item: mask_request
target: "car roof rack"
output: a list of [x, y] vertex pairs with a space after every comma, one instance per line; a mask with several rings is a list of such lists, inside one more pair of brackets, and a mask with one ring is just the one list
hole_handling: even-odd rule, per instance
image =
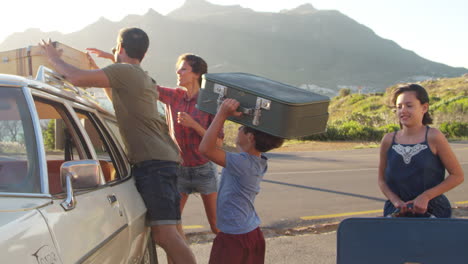
[[53, 70], [42, 65], [40, 65], [37, 72], [35, 80], [38, 81], [49, 84], [61, 89], [66, 90], [72, 91], [81, 96], [84, 91], [85, 93], [84, 89], [80, 89], [74, 86], [66, 80], [64, 76], [54, 71]]
[[39, 65], [35, 80], [48, 84], [58, 89], [66, 91], [70, 91], [82, 97], [92, 101], [98, 105], [100, 105], [99, 101], [94, 95], [83, 88], [75, 86], [65, 79], [66, 78], [62, 75], [43, 65]]

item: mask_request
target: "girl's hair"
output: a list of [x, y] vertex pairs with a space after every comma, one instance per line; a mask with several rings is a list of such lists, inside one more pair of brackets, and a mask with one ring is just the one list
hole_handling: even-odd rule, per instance
[[254, 137], [255, 143], [255, 149], [256, 149], [261, 152], [266, 152], [275, 148], [281, 147], [284, 141], [284, 139], [276, 136], [271, 135], [267, 133], [245, 126], [242, 126], [241, 128], [245, 134], [250, 133], [252, 133]]
[[199, 85], [201, 85], [202, 79], [202, 75], [206, 73], [207, 73], [207, 69], [208, 67], [206, 61], [204, 60], [200, 57], [194, 54], [189, 53], [185, 53], [185, 54], [180, 55], [177, 61], [176, 66], [177, 67], [184, 61], [188, 63], [192, 68], [192, 72], [200, 75], [199, 80], [198, 78]]
[[[396, 104], [397, 97], [402, 93], [412, 91], [416, 93], [416, 97], [420, 102], [422, 104], [429, 103], [429, 97], [427, 92], [424, 87], [421, 86], [417, 84], [409, 84], [401, 86], [400, 86], [394, 89], [391, 100], [393, 106], [397, 105]], [[423, 125], [433, 124], [432, 123], [432, 118], [428, 110], [424, 115], [422, 121]]]

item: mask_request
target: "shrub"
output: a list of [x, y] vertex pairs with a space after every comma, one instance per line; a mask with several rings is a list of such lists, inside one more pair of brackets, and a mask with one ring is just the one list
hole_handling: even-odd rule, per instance
[[382, 134], [390, 133], [391, 132], [398, 131], [400, 129], [399, 125], [395, 124], [388, 124], [390, 125], [386, 125], [379, 127], [379, 130], [382, 131]]
[[443, 122], [439, 127], [440, 131], [446, 135], [446, 137], [451, 138], [464, 138], [468, 137], [468, 123], [460, 122]]
[[383, 118], [379, 115], [372, 114], [372, 115], [361, 113], [363, 112], [354, 112], [350, 115], [349, 120], [350, 121], [355, 121], [362, 125], [369, 126], [377, 126], [383, 122]]
[[348, 88], [343, 88], [339, 90], [339, 95], [340, 97], [344, 97], [349, 95], [351, 94], [351, 90]]
[[351, 105], [366, 99], [366, 95], [362, 94], [356, 94], [352, 95], [350, 99], [348, 101], [349, 105], [350, 103]]
[[46, 129], [44, 130], [43, 131], [43, 136], [45, 148], [49, 150], [53, 150], [55, 147], [55, 121], [53, 118], [48, 124]]
[[343, 122], [345, 123], [337, 122], [328, 125], [325, 133], [313, 135], [302, 138], [304, 140], [337, 141], [349, 140], [352, 141], [379, 141], [382, 137], [384, 133], [387, 133], [398, 129], [398, 126], [395, 125], [391, 126], [385, 126], [382, 128], [376, 128], [371, 126], [367, 126], [359, 123], [355, 121]]

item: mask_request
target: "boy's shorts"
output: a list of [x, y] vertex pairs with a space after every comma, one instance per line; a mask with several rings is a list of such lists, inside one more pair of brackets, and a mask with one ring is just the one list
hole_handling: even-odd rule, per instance
[[180, 193], [184, 193], [189, 194], [193, 193], [208, 194], [212, 193], [217, 192], [218, 186], [218, 175], [215, 164], [211, 162], [207, 162], [207, 163], [200, 166], [190, 167], [181, 166], [179, 171], [178, 178], [178, 189]]
[[210, 256], [209, 264], [236, 264], [240, 263], [247, 264], [263, 264], [265, 257], [265, 240], [261, 230], [259, 227], [245, 234], [228, 234], [221, 232], [219, 232], [213, 242], [212, 248]]
[[169, 225], [181, 223], [180, 204], [180, 195], [177, 189], [177, 175], [179, 168], [179, 164], [171, 161], [153, 160], [148, 160], [133, 165], [132, 169], [136, 184], [137, 189], [140, 193], [147, 208], [146, 218], [148, 226], [159, 225]]

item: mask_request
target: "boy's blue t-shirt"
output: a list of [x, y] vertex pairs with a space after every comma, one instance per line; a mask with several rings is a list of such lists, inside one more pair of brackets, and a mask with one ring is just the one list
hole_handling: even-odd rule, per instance
[[232, 153], [226, 152], [226, 166], [222, 171], [222, 175], [217, 201], [217, 226], [221, 232], [231, 234], [245, 234], [257, 228], [260, 224], [260, 220], [255, 210], [254, 204], [255, 198], [260, 190], [260, 183], [267, 169], [267, 159], [265, 156], [257, 157], [244, 152], [240, 153]]

